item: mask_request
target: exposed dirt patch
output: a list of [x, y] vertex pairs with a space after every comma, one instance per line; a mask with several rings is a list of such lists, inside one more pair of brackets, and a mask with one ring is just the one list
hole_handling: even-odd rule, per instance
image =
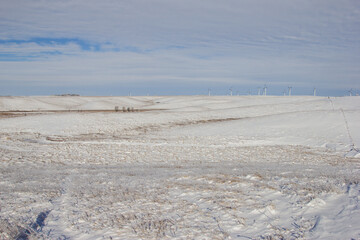
[[119, 109], [115, 110], [103, 109], [99, 109], [95, 110], [26, 110], [6, 111], [0, 111], [0, 118], [4, 118], [21, 117], [31, 115], [44, 114], [65, 113], [112, 113], [116, 112], [118, 113], [139, 112], [160, 111], [167, 110], [165, 109]]

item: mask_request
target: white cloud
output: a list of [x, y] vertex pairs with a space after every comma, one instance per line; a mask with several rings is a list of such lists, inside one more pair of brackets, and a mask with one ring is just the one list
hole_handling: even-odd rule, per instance
[[206, 41], [232, 40], [236, 42], [241, 40], [258, 41], [267, 37], [276, 37], [286, 35], [301, 37], [311, 35], [313, 41], [324, 40], [328, 37], [345, 38], [340, 33], [346, 31], [343, 27], [355, 28], [359, 22], [357, 12], [360, 6], [355, 1], [289, 1], [239, 0], [217, 1], [213, 0], [203, 1], [191, 1], [187, 0], [179, 1], [155, 0], [109, 1], [82, 0], [74, 1], [70, 0], [60, 1], [8, 0], [2, 2], [2, 28], [7, 29], [1, 33], [1, 38], [25, 38], [33, 36], [49, 37], [50, 33], [54, 37], [84, 38], [96, 41], [113, 41], [124, 45], [134, 44], [148, 46], [153, 46], [157, 44], [169, 44], [169, 42], [190, 43], [201, 40]]
[[[293, 84], [301, 79], [300, 85], [312, 84], [316, 79], [319, 85], [324, 86], [330, 84], [336, 84], [339, 79], [332, 65], [314, 65], [310, 62], [272, 57], [256, 58], [252, 59], [226, 56], [208, 59], [194, 58], [175, 51], [171, 54], [165, 51], [145, 54], [129, 52], [89, 52], [76, 56], [63, 56], [39, 61], [17, 62], [1, 62], [0, 73], [3, 79], [26, 82], [40, 81], [46, 84], [69, 82], [76, 84], [86, 83], [88, 85], [95, 85], [100, 82], [105, 85], [116, 82], [120, 83], [162, 81], [183, 81], [187, 84], [198, 82], [216, 82], [231, 85], [251, 84], [260, 85], [270, 82], [274, 84]], [[351, 87], [351, 82], [346, 81], [342, 78], [342, 84]], [[344, 78], [352, 78], [345, 75]], [[345, 67], [340, 65], [337, 67]]]

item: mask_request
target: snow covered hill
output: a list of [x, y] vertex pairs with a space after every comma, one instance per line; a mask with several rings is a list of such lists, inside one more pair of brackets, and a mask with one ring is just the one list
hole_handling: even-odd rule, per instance
[[[237, 137], [241, 138], [240, 144], [287, 144], [323, 147], [344, 152], [349, 152], [353, 146], [360, 147], [360, 120], [360, 97], [329, 98], [325, 97], [309, 97], [305, 96], [291, 97], [252, 96], [248, 97], [201, 96], [159, 97], [66, 97], [50, 96], [48, 97], [0, 97], [0, 111], [28, 111], [41, 112], [62, 111], [63, 114], [49, 115], [40, 115], [15, 120], [20, 124], [14, 124], [14, 119], [2, 120], [2, 130], [21, 131], [43, 130], [47, 134], [79, 134], [100, 131], [104, 131], [108, 134], [131, 127], [145, 127], [150, 124], [157, 128], [162, 128], [162, 125], [169, 125], [164, 135], [209, 136], [218, 136]], [[155, 110], [150, 113], [136, 113], [124, 115], [109, 114], [101, 113], [101, 111], [114, 111], [117, 105], [119, 109], [132, 107], [136, 110]], [[97, 110], [100, 114], [74, 114], [68, 110], [80, 111]], [[179, 128], [173, 128], [178, 124]]]
[[[360, 239], [360, 229], [356, 223], [360, 221], [359, 191], [360, 169], [360, 97], [342, 97], [338, 98], [298, 96], [286, 97], [261, 96], [181, 96], [111, 97], [47, 96], [43, 97], [0, 97], [0, 239], [236, 239]], [[122, 108], [135, 110], [122, 112]]]

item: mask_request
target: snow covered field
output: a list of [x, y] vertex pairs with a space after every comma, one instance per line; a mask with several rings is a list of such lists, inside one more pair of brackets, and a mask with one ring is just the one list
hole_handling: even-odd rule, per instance
[[[0, 97], [0, 239], [360, 239], [360, 152], [360, 97], [344, 97], [338, 98], [297, 96], [289, 97], [256, 96], [118, 97]], [[135, 112], [122, 112], [123, 108], [134, 108]], [[111, 111], [119, 106], [120, 112]]]

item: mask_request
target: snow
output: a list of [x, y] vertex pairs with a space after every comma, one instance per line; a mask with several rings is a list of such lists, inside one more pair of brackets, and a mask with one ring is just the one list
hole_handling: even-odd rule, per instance
[[[359, 175], [360, 117], [360, 97], [343, 97], [339, 98], [296, 96], [289, 97], [257, 96], [208, 96], [108, 97], [49, 96], [45, 97], [0, 97], [0, 207], [0, 239], [122, 239], [360, 239]], [[114, 112], [115, 107], [134, 107], [135, 112]]]

